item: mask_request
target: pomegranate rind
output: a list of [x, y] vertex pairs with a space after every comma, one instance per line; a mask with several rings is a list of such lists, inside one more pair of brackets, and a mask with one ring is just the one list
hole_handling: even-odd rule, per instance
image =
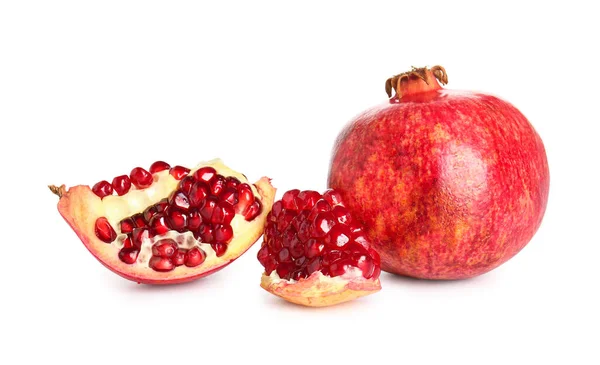
[[102, 208], [101, 199], [93, 193], [89, 186], [82, 185], [74, 186], [67, 190], [64, 186], [59, 187], [60, 199], [57, 206], [61, 215], [74, 231], [89, 251], [106, 267], [120, 276], [138, 283], [151, 284], [171, 284], [187, 282], [206, 276], [223, 268], [231, 263], [249, 249], [258, 239], [262, 235], [267, 215], [270, 211], [274, 200], [276, 190], [271, 184], [269, 178], [263, 177], [254, 184], [259, 194], [257, 198], [262, 202], [262, 212], [248, 224], [244, 232], [238, 235], [229, 243], [227, 252], [222, 256], [209, 258], [201, 265], [193, 268], [181, 266], [170, 272], [157, 272], [146, 265], [130, 264], [123, 263], [118, 257], [118, 248], [113, 245], [103, 242], [96, 237], [94, 228], [96, 219], [102, 215]]
[[304, 306], [315, 307], [321, 307], [330, 306], [353, 300], [357, 298], [372, 294], [381, 290], [381, 286], [379, 278], [366, 279], [360, 274], [349, 273], [334, 278], [324, 275], [320, 272], [314, 272], [309, 277], [298, 280], [300, 281], [285, 280], [263, 273], [261, 280], [261, 287], [267, 291], [287, 301]]

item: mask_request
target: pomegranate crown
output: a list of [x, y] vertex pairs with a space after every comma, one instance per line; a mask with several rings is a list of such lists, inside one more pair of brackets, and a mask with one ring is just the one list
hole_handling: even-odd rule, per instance
[[[412, 93], [441, 89], [437, 81], [445, 86], [448, 82], [448, 77], [446, 71], [442, 66], [437, 65], [429, 69], [426, 67], [417, 68], [413, 66], [411, 70], [393, 76], [387, 79], [385, 85], [385, 89], [388, 97], [392, 98], [392, 90], [394, 90], [399, 98], [408, 93]], [[409, 87], [412, 85], [409, 85], [412, 80], [424, 82], [426, 84], [419, 87]]]

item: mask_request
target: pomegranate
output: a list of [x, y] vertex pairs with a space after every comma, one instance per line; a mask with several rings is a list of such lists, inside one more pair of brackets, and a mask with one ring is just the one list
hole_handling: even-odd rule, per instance
[[380, 257], [371, 247], [362, 227], [354, 221], [349, 211], [344, 205], [340, 195], [335, 190], [328, 190], [322, 195], [315, 191], [290, 190], [283, 195], [282, 199], [273, 204], [273, 208], [267, 217], [262, 246], [258, 253], [258, 259], [265, 271], [262, 277], [261, 286], [268, 291], [291, 302], [308, 306], [327, 306], [343, 302], [379, 291]]
[[184, 282], [203, 277], [224, 267], [239, 257], [262, 235], [266, 218], [273, 203], [275, 192], [268, 178], [264, 177], [254, 184], [249, 184], [245, 176], [229, 168], [219, 159], [200, 164], [192, 170], [178, 165], [173, 167], [162, 161], [157, 161], [147, 170], [136, 166], [129, 175], [118, 175], [112, 182], [102, 181], [91, 187], [80, 185], [69, 188], [50, 186], [51, 190], [59, 196], [58, 210], [93, 255], [106, 267], [125, 278], [141, 283], [156, 284], [166, 284]]
[[540, 225], [546, 208], [549, 189], [549, 173], [547, 159], [542, 141], [528, 120], [512, 105], [496, 97], [480, 93], [445, 90], [438, 83], [447, 84], [447, 74], [442, 67], [416, 68], [388, 79], [385, 86], [390, 101], [364, 112], [350, 122], [339, 135], [333, 149], [327, 186], [338, 190], [355, 218], [362, 224], [380, 255], [383, 270], [401, 275], [429, 279], [458, 279], [474, 277], [494, 269], [518, 253], [531, 239]]

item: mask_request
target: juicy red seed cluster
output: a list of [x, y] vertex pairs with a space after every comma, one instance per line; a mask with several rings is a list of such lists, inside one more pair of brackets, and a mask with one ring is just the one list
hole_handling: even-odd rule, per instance
[[[143, 212], [124, 219], [119, 223], [120, 232], [126, 235], [119, 257], [123, 262], [130, 264], [135, 262], [144, 239], [164, 234], [172, 230], [180, 232], [192, 232], [195, 238], [205, 243], [209, 243], [219, 257], [225, 254], [229, 243], [234, 238], [231, 223], [236, 213], [244, 216], [246, 220], [250, 221], [260, 214], [262, 207], [260, 201], [256, 199], [250, 186], [234, 177], [226, 177], [219, 175], [213, 167], [203, 167], [191, 175], [181, 177], [177, 189], [168, 197], [146, 208]], [[104, 242], [110, 243], [116, 239], [116, 233], [106, 218], [102, 217], [96, 221], [95, 234]], [[149, 265], [157, 271], [170, 271], [166, 256], [155, 254]], [[156, 171], [161, 168], [166, 169], [165, 165], [161, 165], [157, 162], [151, 166], [151, 170]], [[199, 256], [182, 263], [191, 267]], [[178, 266], [177, 259], [171, 269]], [[195, 251], [191, 251], [191, 255], [196, 255]], [[180, 171], [174, 171], [178, 176]], [[176, 167], [171, 169], [172, 174]]]
[[176, 166], [172, 167], [167, 163], [163, 161], [156, 161], [150, 166], [149, 171], [139, 167], [132, 169], [129, 175], [120, 175], [114, 178], [111, 183], [105, 180], [99, 182], [92, 187], [92, 191], [101, 198], [109, 195], [113, 195], [113, 192], [120, 196], [124, 195], [130, 191], [132, 185], [139, 189], [145, 189], [152, 185], [153, 181], [153, 174], [161, 171], [168, 170], [170, 174], [178, 180], [180, 180], [187, 175], [190, 171], [189, 169], [181, 166]]
[[307, 277], [317, 271], [332, 277], [343, 275], [350, 266], [361, 270], [364, 278], [377, 278], [380, 273], [380, 259], [378, 254], [372, 249], [360, 225], [353, 221], [350, 213], [344, 205], [338, 192], [329, 189], [322, 195], [314, 191], [306, 191], [292, 190], [285, 193], [280, 201], [275, 202], [267, 218], [262, 247], [258, 253], [258, 259], [265, 269], [267, 276], [276, 271], [280, 278], [297, 280]]
[[188, 267], [196, 267], [203, 263], [206, 257], [206, 253], [198, 247], [196, 247], [189, 249], [181, 249], [173, 239], [162, 239], [155, 243], [152, 248], [152, 256], [149, 262], [149, 266], [153, 269], [160, 272], [167, 272], [173, 270], [175, 267], [184, 265]]

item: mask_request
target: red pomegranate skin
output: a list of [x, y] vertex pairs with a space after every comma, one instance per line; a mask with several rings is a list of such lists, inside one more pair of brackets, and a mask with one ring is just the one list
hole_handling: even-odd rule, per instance
[[483, 94], [438, 89], [430, 92], [391, 98], [388, 103], [366, 111], [348, 124], [338, 137], [333, 151], [328, 180], [329, 187], [339, 190], [352, 213], [366, 228], [376, 250], [381, 254], [382, 270], [401, 275], [427, 279], [460, 279], [473, 277], [494, 269], [518, 253], [531, 239], [539, 227], [546, 208], [549, 190], [549, 169], [542, 141], [528, 120], [512, 105], [496, 97]]

